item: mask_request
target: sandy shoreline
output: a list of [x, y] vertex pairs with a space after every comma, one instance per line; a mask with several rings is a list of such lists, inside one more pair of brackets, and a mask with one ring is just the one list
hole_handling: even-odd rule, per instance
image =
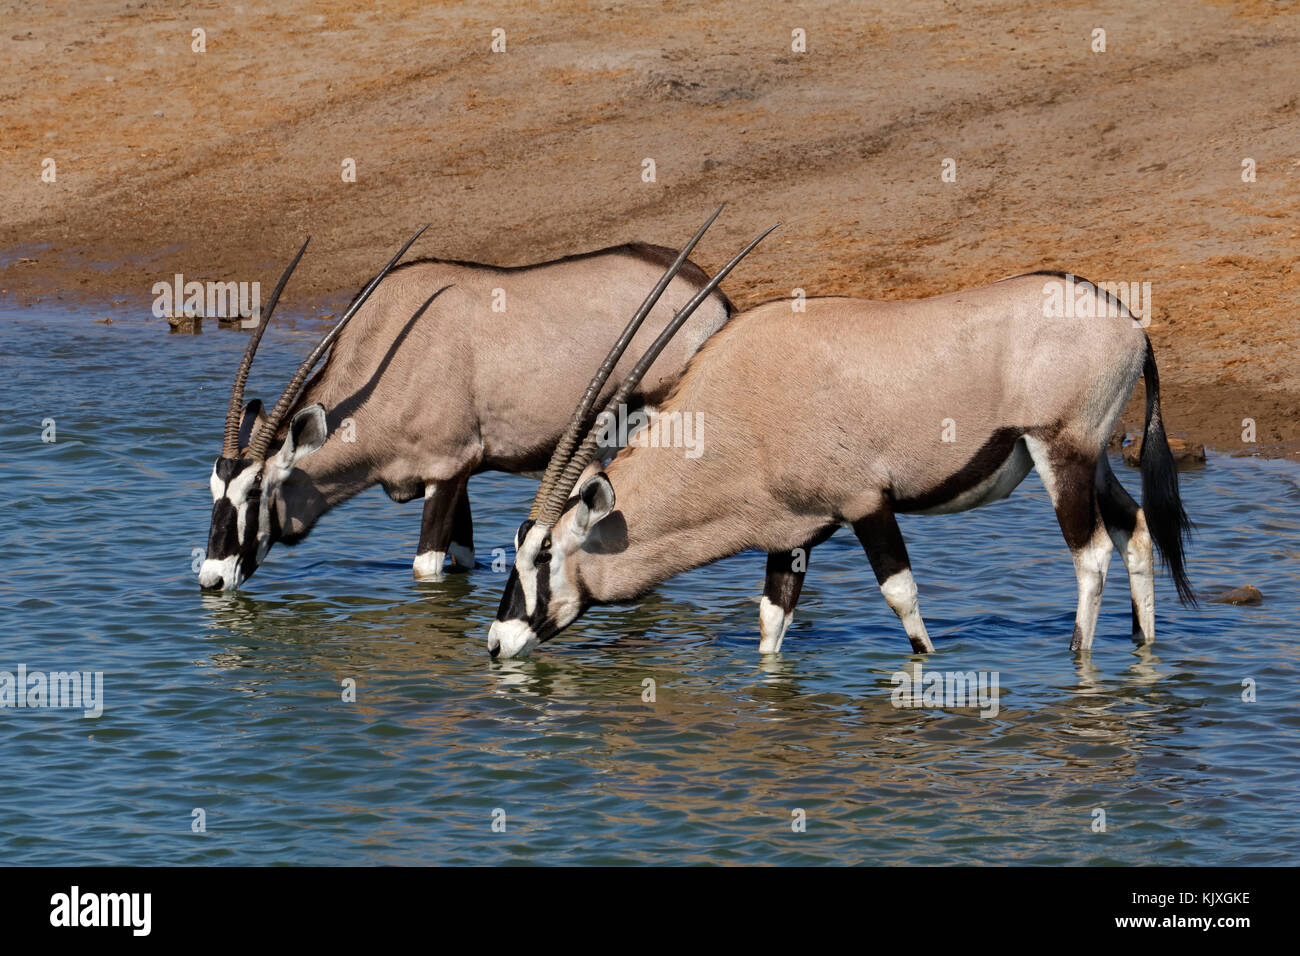
[[[243, 10], [197, 5], [180, 10], [92, 0], [56, 14], [14, 6], [0, 38], [9, 70], [0, 75], [0, 298], [15, 304], [53, 300], [147, 310], [153, 284], [180, 272], [188, 278], [270, 282], [307, 232], [315, 239], [285, 302], [293, 311], [332, 311], [423, 221], [435, 223], [414, 253], [516, 265], [635, 239], [679, 246], [713, 204], [730, 203], [696, 258], [713, 268], [763, 225], [786, 223], [725, 286], [740, 307], [791, 291], [898, 298], [936, 294], [1039, 268], [1063, 269], [1094, 280], [1151, 283], [1152, 326], [1170, 428], [1227, 452], [1293, 450], [1300, 437], [1300, 277], [1295, 268], [1300, 207], [1299, 22], [1296, 3], [1134, 3], [1100, 15], [1087, 4], [1029, 3], [1014, 10], [941, 1], [808, 12], [777, 4], [546, 4], [541, 12], [518, 13], [506, 2], [431, 7], [416, 2], [289, 4]], [[491, 52], [493, 28], [506, 30], [506, 52]], [[793, 29], [806, 31], [807, 53], [791, 51]], [[193, 29], [206, 30], [206, 53], [191, 51]], [[1089, 38], [1105, 28], [1107, 52], [1092, 53]], [[956, 183], [941, 180], [943, 159], [956, 160]], [[343, 160], [356, 160], [356, 182], [342, 181]], [[1243, 419], [1254, 420], [1257, 443], [1243, 442]], [[1123, 420], [1140, 430], [1140, 405], [1132, 404]], [[642, 181], [644, 159], [655, 159], [655, 183]], [[41, 181], [45, 159], [56, 162], [56, 182]], [[1254, 159], [1255, 182], [1241, 181], [1245, 158]]]

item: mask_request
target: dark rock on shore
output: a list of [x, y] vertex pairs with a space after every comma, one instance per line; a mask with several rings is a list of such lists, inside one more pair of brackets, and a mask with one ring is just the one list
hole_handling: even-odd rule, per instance
[[1234, 605], [1237, 606], [1262, 604], [1263, 595], [1257, 588], [1251, 585], [1246, 585], [1241, 587], [1231, 588], [1222, 587], [1209, 589], [1202, 594], [1208, 602]]

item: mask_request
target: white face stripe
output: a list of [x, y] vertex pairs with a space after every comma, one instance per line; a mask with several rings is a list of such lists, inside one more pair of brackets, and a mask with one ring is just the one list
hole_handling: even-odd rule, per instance
[[571, 578], [570, 560], [582, 548], [590, 533], [580, 535], [575, 532], [574, 527], [577, 511], [576, 507], [561, 517], [552, 533], [552, 558], [550, 566], [550, 600], [548, 610], [550, 619], [560, 628], [566, 627], [575, 620], [581, 612], [581, 598], [580, 591]]
[[255, 463], [238, 474], [227, 486], [227, 497], [234, 503], [241, 503], [246, 501], [248, 492], [262, 471], [262, 463]]
[[[227, 484], [227, 498], [235, 508], [237, 517], [237, 537], [242, 546], [247, 534], [247, 505], [248, 493], [263, 469], [260, 464], [254, 464], [243, 471]], [[269, 519], [268, 502], [270, 497], [264, 493], [259, 505], [259, 541], [258, 561], [260, 562], [269, 548], [269, 540], [264, 542], [260, 539], [269, 537]]]
[[215, 463], [210, 479], [210, 488], [214, 502], [223, 496], [227, 497], [233, 505], [239, 506], [246, 500], [248, 492], [257, 477], [262, 471], [262, 463], [255, 462], [250, 466], [245, 468], [228, 483], [222, 481], [218, 475]]
[[537, 606], [537, 568], [533, 560], [546, 536], [550, 533], [550, 529], [535, 523], [529, 530], [523, 542], [524, 547], [517, 548], [516, 568], [520, 585], [524, 592], [526, 613], [531, 620]]

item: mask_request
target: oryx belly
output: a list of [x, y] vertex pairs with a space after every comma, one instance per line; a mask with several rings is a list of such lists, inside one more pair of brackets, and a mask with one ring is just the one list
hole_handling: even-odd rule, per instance
[[1018, 439], [1013, 445], [1010, 453], [984, 477], [976, 477], [973, 484], [959, 490], [944, 500], [918, 508], [907, 508], [905, 502], [899, 502], [898, 511], [927, 515], [955, 513], [971, 509], [1008, 497], [1026, 476], [1032, 466], [1032, 460], [1023, 439]]

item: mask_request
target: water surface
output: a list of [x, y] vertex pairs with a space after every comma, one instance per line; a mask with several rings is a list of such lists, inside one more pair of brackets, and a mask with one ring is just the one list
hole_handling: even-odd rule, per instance
[[[243, 332], [168, 335], [160, 320], [91, 324], [89, 315], [13, 308], [0, 324], [5, 373], [0, 381], [0, 669], [104, 671], [105, 713], [95, 720], [70, 711], [0, 709], [0, 857], [6, 864], [551, 863], [1194, 864], [1297, 863], [1297, 769], [1298, 474], [1294, 464], [1220, 457], [1182, 477], [1187, 509], [1199, 526], [1189, 570], [1197, 586], [1254, 583], [1267, 597], [1260, 607], [1178, 607], [1167, 576], [1158, 578], [1157, 644], [1142, 651], [1130, 644], [1127, 580], [1114, 557], [1093, 654], [1083, 663], [1067, 652], [1076, 597], [1072, 564], [1036, 474], [1004, 502], [962, 515], [902, 519], [936, 653], [926, 668], [999, 674], [1000, 712], [894, 708], [890, 676], [916, 661], [852, 534], [843, 530], [813, 553], [806, 589], [782, 656], [764, 661], [755, 653], [763, 555], [748, 553], [675, 579], [632, 608], [598, 609], [527, 662], [490, 662], [484, 642], [506, 575], [491, 570], [492, 548], [508, 548], [535, 486], [527, 479], [490, 474], [471, 481], [479, 570], [434, 585], [411, 581], [421, 503], [394, 504], [375, 488], [326, 518], [302, 546], [276, 549], [239, 596], [200, 595], [191, 561], [206, 540], [210, 474]], [[271, 402], [314, 340], [312, 323], [269, 330], [247, 393]], [[341, 701], [341, 681], [356, 680], [357, 702]], [[1122, 482], [1136, 491], [1138, 474], [1115, 461]], [[54, 418], [57, 442], [41, 442], [43, 419]], [[206, 812], [206, 833], [191, 832], [194, 809]], [[1242, 702], [1244, 680], [1255, 682], [1257, 701]], [[806, 813], [806, 832], [791, 831], [795, 810]]]

